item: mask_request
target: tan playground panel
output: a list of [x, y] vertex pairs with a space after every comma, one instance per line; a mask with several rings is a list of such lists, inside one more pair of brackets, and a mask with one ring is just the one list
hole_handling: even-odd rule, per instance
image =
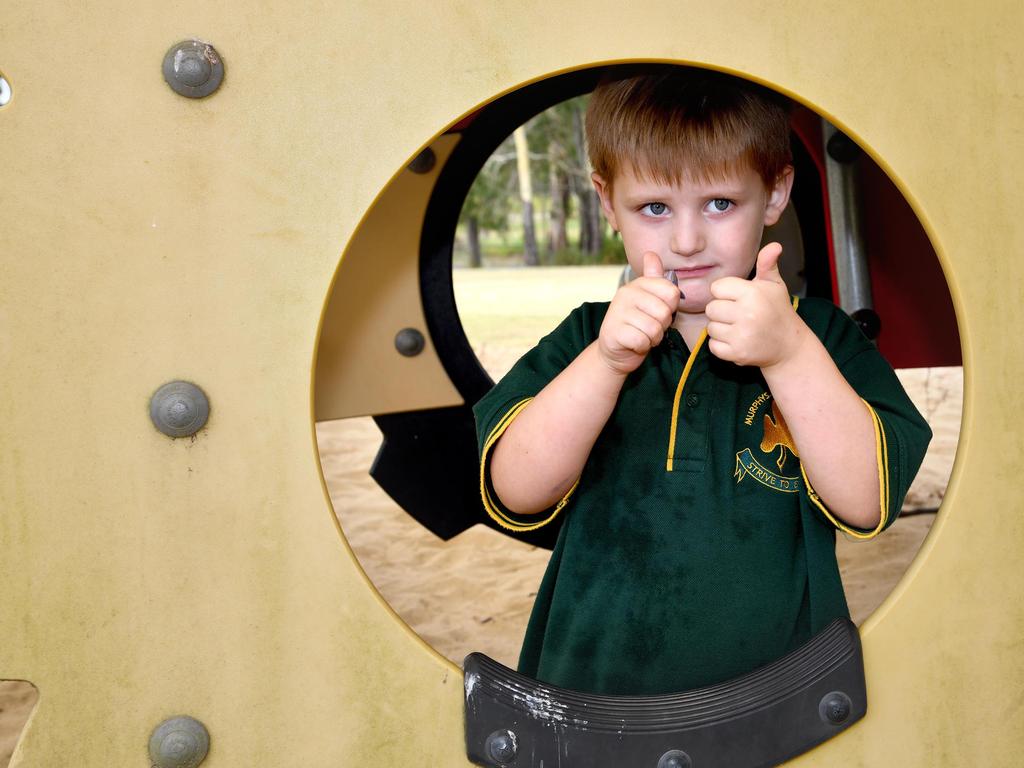
[[[597, 63], [644, 58], [711, 65], [772, 84], [820, 111], [859, 140], [894, 177], [934, 240], [958, 311], [965, 364], [964, 421], [957, 464], [935, 527], [906, 577], [862, 629], [870, 704], [867, 719], [793, 764], [854, 766], [1017, 765], [1024, 740], [1024, 685], [1021, 469], [1024, 453], [1015, 420], [1024, 351], [1014, 332], [1024, 321], [1019, 288], [1023, 194], [1021, 10], [991, 1], [964, 11], [924, 3], [671, 5], [630, 10], [618, 3], [416, 5], [408, 3], [68, 5], [13, 0], [2, 11], [0, 66], [14, 97], [0, 112], [0, 260], [0, 414], [5, 439], [0, 458], [0, 678], [32, 680], [41, 697], [12, 765], [146, 766], [149, 732], [168, 715], [189, 714], [203, 721], [213, 737], [208, 766], [464, 765], [460, 672], [401, 625], [370, 585], [344, 543], [322, 485], [311, 420], [319, 323], [342, 252], [386, 183], [446, 126], [502, 92], [553, 73]], [[195, 36], [216, 46], [228, 70], [220, 91], [196, 102], [176, 95], [164, 84], [159, 66], [170, 45]], [[148, 421], [148, 396], [174, 378], [195, 381], [211, 398], [211, 421], [194, 439], [165, 438]], [[392, 347], [382, 344], [378, 363], [339, 369], [372, 391], [382, 370], [403, 370]], [[415, 261], [415, 252], [374, 253], [382, 275]], [[440, 405], [423, 396], [410, 374], [410, 403]]]

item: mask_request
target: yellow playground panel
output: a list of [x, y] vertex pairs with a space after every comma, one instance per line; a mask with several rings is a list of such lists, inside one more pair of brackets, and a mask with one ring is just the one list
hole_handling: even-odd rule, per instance
[[[870, 706], [864, 720], [791, 763], [809, 766], [1019, 766], [1024, 748], [1024, 516], [1018, 382], [1024, 375], [1020, 257], [1024, 250], [1024, 60], [1018, 42], [1024, 16], [1018, 4], [850, 3], [495, 3], [46, 3], [12, 0], [0, 12], [0, 259], [0, 396], [4, 440], [0, 458], [0, 679], [29, 680], [41, 693], [11, 765], [150, 766], [149, 737], [170, 716], [188, 715], [203, 723], [212, 743], [204, 766], [465, 766], [462, 672], [413, 634], [376, 593], [345, 543], [324, 489], [313, 434], [314, 402], [317, 419], [462, 404], [436, 354], [417, 278], [417, 239], [430, 186], [457, 138], [444, 130], [503, 94], [556, 75], [608, 63], [647, 60], [710, 66], [768, 84], [818, 112], [857, 140], [893, 178], [923, 223], [942, 264], [958, 318], [965, 371], [964, 415], [957, 461], [938, 520], [909, 572], [861, 630]], [[149, 405], [162, 384], [194, 381], [209, 398], [209, 420], [195, 435], [173, 439], [154, 429]], [[213, 46], [205, 61], [224, 68], [222, 84], [203, 99], [170, 89], [160, 69], [171, 47], [194, 38]], [[361, 222], [385, 231], [376, 199], [395, 207], [391, 231], [372, 248], [354, 237]], [[425, 333], [423, 354], [404, 357], [392, 341], [403, 328]], [[431, 145], [436, 166], [416, 174], [405, 167]], [[183, 73], [186, 90], [211, 78]], [[169, 418], [182, 420], [181, 401], [171, 401]]]

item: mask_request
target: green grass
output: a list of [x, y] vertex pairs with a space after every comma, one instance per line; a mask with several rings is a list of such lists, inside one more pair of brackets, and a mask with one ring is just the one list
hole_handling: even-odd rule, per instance
[[600, 265], [602, 266], [473, 269], [465, 268], [452, 271], [457, 305], [466, 334], [475, 350], [489, 344], [527, 349], [557, 325], [572, 309], [585, 301], [609, 301], [616, 290], [622, 265]]

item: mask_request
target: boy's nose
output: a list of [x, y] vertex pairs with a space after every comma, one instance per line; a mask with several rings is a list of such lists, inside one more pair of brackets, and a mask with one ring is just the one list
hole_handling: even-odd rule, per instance
[[705, 244], [702, 230], [698, 223], [687, 217], [680, 216], [676, 218], [675, 226], [672, 231], [670, 247], [673, 252], [682, 256], [691, 256], [703, 250]]

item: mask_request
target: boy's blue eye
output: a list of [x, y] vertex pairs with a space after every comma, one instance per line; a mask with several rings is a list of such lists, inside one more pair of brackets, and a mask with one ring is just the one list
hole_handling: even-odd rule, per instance
[[722, 198], [711, 200], [712, 209], [716, 212], [725, 212], [732, 204], [730, 200]]
[[661, 216], [667, 209], [666, 204], [658, 202], [650, 203], [644, 206], [648, 213], [655, 216]]

